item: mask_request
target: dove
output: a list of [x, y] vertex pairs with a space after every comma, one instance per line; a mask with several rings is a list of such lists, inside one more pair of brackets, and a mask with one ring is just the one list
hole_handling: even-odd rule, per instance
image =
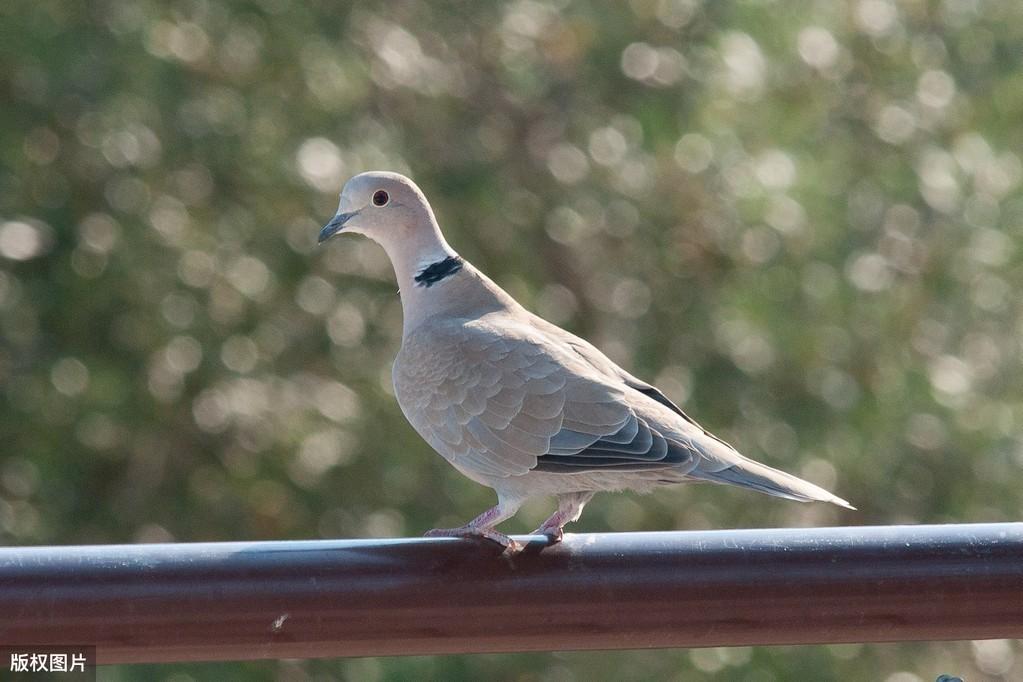
[[497, 492], [497, 504], [460, 528], [434, 529], [426, 535], [488, 539], [512, 550], [517, 544], [495, 526], [512, 517], [526, 500], [540, 496], [557, 497], [558, 508], [533, 534], [545, 535], [552, 544], [562, 539], [565, 525], [578, 520], [584, 507], [597, 492], [631, 490], [645, 493], [659, 486], [692, 481], [733, 485], [792, 500], [829, 502], [853, 510], [848, 502], [813, 484], [745, 457], [729, 444], [710, 433], [655, 387], [631, 375], [588, 342], [528, 311], [447, 244], [426, 196], [410, 179], [392, 172], [367, 172], [352, 177], [342, 188], [337, 214], [319, 232], [320, 244], [341, 233], [363, 234], [385, 249], [398, 282], [403, 316], [402, 342], [391, 373], [399, 407], [419, 435], [464, 476]]

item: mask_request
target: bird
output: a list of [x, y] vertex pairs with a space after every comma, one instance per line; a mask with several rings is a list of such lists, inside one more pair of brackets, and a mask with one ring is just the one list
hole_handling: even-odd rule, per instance
[[792, 500], [823, 501], [854, 510], [847, 501], [814, 484], [745, 457], [726, 442], [706, 430], [661, 391], [624, 370], [590, 343], [529, 311], [448, 245], [426, 196], [411, 179], [397, 173], [373, 170], [353, 176], [341, 189], [338, 211], [317, 235], [319, 244], [345, 232], [363, 235], [383, 246], [397, 278], [403, 317], [402, 342], [392, 368], [394, 392], [400, 408], [415, 431], [462, 475], [497, 492], [497, 504], [461, 527], [429, 530], [427, 536], [488, 540], [515, 552], [518, 543], [495, 527], [514, 516], [525, 501], [538, 497], [557, 497], [557, 509], [532, 534], [545, 536], [551, 545], [562, 540], [565, 525], [578, 520], [585, 506], [597, 492], [630, 490], [646, 493], [660, 486], [696, 481], [733, 485]]

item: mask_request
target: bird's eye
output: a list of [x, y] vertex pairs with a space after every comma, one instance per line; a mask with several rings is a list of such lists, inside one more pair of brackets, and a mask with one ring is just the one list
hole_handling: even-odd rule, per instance
[[372, 200], [373, 204], [378, 207], [381, 207], [387, 204], [389, 200], [389, 196], [387, 192], [383, 190], [377, 190], [373, 195]]

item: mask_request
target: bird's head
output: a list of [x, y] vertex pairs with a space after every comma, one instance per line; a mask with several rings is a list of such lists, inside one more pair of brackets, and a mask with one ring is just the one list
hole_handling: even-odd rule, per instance
[[433, 227], [436, 223], [431, 209], [424, 195], [412, 181], [397, 173], [374, 171], [356, 175], [345, 184], [340, 195], [340, 201], [337, 213], [321, 230], [318, 241], [322, 243], [340, 232], [349, 232], [365, 235], [387, 248], [396, 244], [410, 241], [416, 230]]

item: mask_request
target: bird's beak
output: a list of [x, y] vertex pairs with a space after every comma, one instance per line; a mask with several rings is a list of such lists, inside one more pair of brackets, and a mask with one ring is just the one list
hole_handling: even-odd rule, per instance
[[359, 211], [351, 212], [339, 212], [323, 227], [318, 236], [318, 243], [323, 243], [343, 229], [347, 221], [356, 215]]

